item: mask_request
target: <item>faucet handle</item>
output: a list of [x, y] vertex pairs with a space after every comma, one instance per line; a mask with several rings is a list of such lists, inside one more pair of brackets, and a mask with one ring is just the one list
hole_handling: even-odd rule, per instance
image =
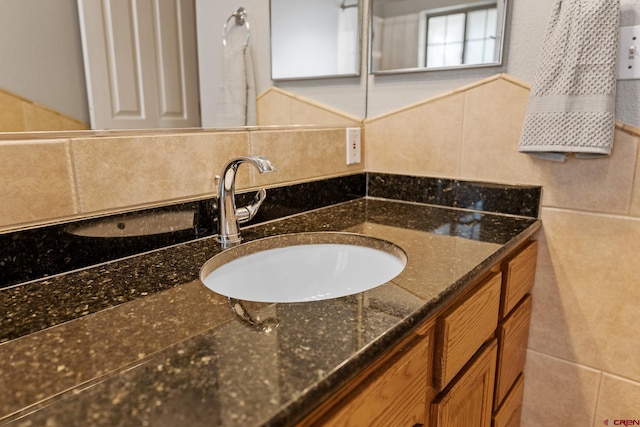
[[238, 223], [242, 223], [246, 222], [250, 220], [255, 216], [264, 200], [266, 199], [266, 189], [259, 189], [255, 195], [253, 201], [250, 205], [236, 209], [236, 218]]

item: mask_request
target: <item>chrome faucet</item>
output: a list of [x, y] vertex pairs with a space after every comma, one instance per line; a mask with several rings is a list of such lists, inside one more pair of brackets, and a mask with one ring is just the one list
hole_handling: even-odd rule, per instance
[[243, 163], [253, 164], [257, 168], [260, 173], [264, 173], [273, 172], [275, 169], [271, 162], [266, 158], [258, 156], [243, 156], [231, 160], [225, 167], [223, 171], [219, 186], [218, 219], [218, 235], [217, 239], [221, 244], [223, 248], [228, 248], [239, 244], [241, 240], [238, 224], [246, 222], [253, 218], [266, 197], [266, 189], [260, 189], [256, 194], [253, 201], [250, 205], [236, 209], [235, 196], [235, 177], [238, 167]]

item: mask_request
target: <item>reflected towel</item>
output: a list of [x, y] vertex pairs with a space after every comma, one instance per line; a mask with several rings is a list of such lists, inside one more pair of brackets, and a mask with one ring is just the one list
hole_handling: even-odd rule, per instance
[[249, 46], [224, 46], [223, 85], [220, 92], [220, 100], [217, 111], [217, 126], [250, 126], [256, 124], [256, 93], [254, 68]]
[[615, 118], [616, 66], [619, 18], [619, 0], [555, 0], [538, 61], [519, 144], [519, 151], [550, 160], [564, 161], [567, 153], [575, 153], [577, 157], [597, 157], [610, 154], [613, 142]]

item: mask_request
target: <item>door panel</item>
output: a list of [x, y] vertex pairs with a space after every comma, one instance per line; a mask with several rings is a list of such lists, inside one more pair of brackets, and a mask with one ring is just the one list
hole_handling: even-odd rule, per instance
[[199, 126], [197, 67], [195, 31], [195, 0], [78, 0], [92, 129], [113, 129]]

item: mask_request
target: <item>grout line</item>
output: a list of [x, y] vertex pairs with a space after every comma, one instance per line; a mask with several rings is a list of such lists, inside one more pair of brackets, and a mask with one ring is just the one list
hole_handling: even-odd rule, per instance
[[570, 360], [557, 356], [546, 353], [536, 350], [527, 347], [527, 351], [549, 358], [566, 363], [571, 364], [588, 369], [599, 372], [603, 372], [601, 369], [597, 368]]
[[601, 368], [596, 367], [570, 360], [557, 356], [549, 354], [536, 350], [527, 347], [526, 351], [542, 356], [566, 363], [578, 366], [587, 369], [598, 372], [602, 375], [602, 379], [606, 375], [610, 376], [636, 384], [640, 384], [640, 381], [612, 372], [607, 371]]
[[72, 169], [72, 176], [73, 182], [76, 192], [76, 196], [77, 200], [74, 202], [77, 203], [78, 214], [84, 214], [85, 210], [83, 192], [82, 186], [79, 177], [79, 159], [75, 156], [74, 151], [74, 140], [69, 138], [68, 143], [69, 149], [69, 153]]
[[70, 183], [72, 187], [73, 195], [73, 206], [74, 214], [78, 214], [82, 213], [82, 206], [80, 194], [80, 186], [78, 180], [76, 166], [76, 160], [74, 156], [72, 144], [72, 140], [67, 138], [66, 143], [66, 155], [68, 164], [69, 176]]
[[596, 418], [598, 411], [598, 406], [600, 401], [601, 391], [603, 381], [604, 377], [604, 372], [600, 370], [600, 378], [598, 384], [596, 396], [596, 399], [592, 416], [592, 425], [593, 427], [597, 427], [602, 424], [601, 423], [597, 423]]
[[624, 214], [616, 214], [604, 212], [583, 210], [578, 209], [548, 206], [542, 205], [540, 211], [547, 210], [559, 212], [570, 213], [584, 215], [597, 216], [611, 219], [624, 220], [640, 221], [640, 217]]

